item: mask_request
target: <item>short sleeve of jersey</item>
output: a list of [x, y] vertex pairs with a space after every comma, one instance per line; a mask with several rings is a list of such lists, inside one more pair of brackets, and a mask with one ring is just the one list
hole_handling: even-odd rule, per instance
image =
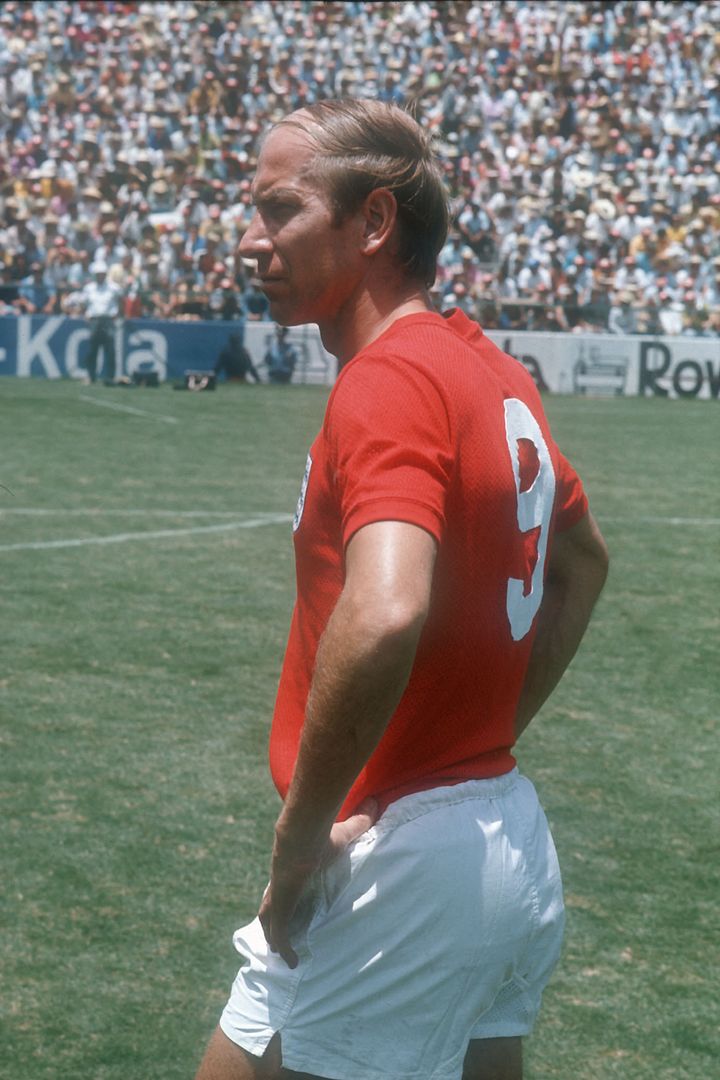
[[361, 527], [381, 520], [398, 520], [421, 526], [440, 542], [444, 528], [446, 494], [453, 462], [449, 416], [442, 394], [431, 379], [407, 360], [386, 356], [359, 356], [340, 376], [330, 400], [324, 428], [329, 465], [340, 506], [344, 545]]
[[559, 457], [557, 484], [558, 493], [557, 498], [556, 527], [557, 531], [566, 531], [579, 522], [588, 510], [588, 501], [578, 474], [566, 458], [560, 452]]

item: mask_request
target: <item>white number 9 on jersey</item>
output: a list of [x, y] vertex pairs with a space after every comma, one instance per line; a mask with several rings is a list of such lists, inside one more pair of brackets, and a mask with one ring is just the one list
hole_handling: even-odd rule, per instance
[[[542, 601], [545, 563], [556, 487], [555, 475], [549, 451], [540, 427], [528, 407], [520, 399], [510, 398], [504, 401], [506, 437], [515, 480], [518, 528], [523, 535], [539, 530], [537, 537], [537, 556], [532, 570], [529, 592], [523, 579], [512, 577], [508, 579], [506, 605], [513, 640], [519, 641], [528, 633]], [[529, 486], [524, 487], [520, 445], [524, 439], [532, 444], [537, 454], [537, 472]]]

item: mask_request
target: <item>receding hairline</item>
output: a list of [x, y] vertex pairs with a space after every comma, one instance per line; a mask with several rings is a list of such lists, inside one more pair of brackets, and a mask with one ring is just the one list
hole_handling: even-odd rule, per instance
[[[260, 145], [258, 159], [258, 165], [265, 148], [271, 137], [284, 127], [294, 128], [301, 135], [309, 135], [301, 125], [293, 123], [289, 117], [276, 123], [265, 133]], [[292, 185], [292, 181], [285, 178], [282, 183], [272, 182], [268, 185], [273, 194], [297, 194]], [[304, 179], [312, 174], [312, 160], [297, 168], [296, 175], [298, 179]], [[250, 187], [250, 193], [253, 203], [264, 190], [262, 186], [257, 185], [257, 170]], [[306, 139], [306, 145], [311, 149], [317, 149], [317, 143], [312, 139]]]
[[[386, 121], [391, 119], [408, 133], [412, 132], [426, 149], [431, 151], [431, 141], [422, 127], [410, 113], [399, 106], [378, 101], [374, 99], [330, 99], [317, 102], [318, 116], [313, 113], [313, 106], [304, 106], [287, 115], [275, 123], [267, 134], [266, 138], [274, 131], [282, 127], [292, 127], [302, 132], [321, 150], [327, 150], [326, 137], [333, 138], [332, 125], [319, 118], [324, 108], [329, 118], [336, 118], [339, 122], [348, 121], [359, 124], [382, 119]], [[357, 147], [357, 153], [366, 153], [371, 150], [369, 146]], [[362, 115], [364, 109], [367, 115]]]
[[309, 135], [313, 134], [307, 128], [315, 128], [317, 132], [322, 132], [323, 126], [307, 109], [303, 107], [289, 114], [274, 124], [270, 130], [271, 132], [285, 126], [294, 127]]
[[[263, 147], [272, 134], [283, 128], [293, 129], [302, 135], [317, 152], [317, 158], [309, 160], [298, 172], [299, 176], [310, 180], [321, 169], [323, 160], [335, 159], [349, 164], [353, 158], [362, 158], [368, 154], [378, 153], [382, 156], [387, 156], [387, 151], [374, 151], [370, 145], [332, 148], [329, 144], [337, 137], [330, 124], [325, 124], [312, 113], [309, 107], [301, 107], [273, 124], [263, 140]], [[426, 148], [431, 149], [426, 134], [411, 114], [398, 106], [379, 102], [372, 99], [347, 101], [351, 108], [369, 106], [371, 111], [385, 119], [392, 118], [401, 125], [405, 125], [407, 134], [412, 132]], [[343, 115], [342, 108], [334, 109], [333, 105], [343, 104], [342, 99], [318, 102], [319, 107], [326, 106], [329, 117], [361, 123], [363, 118], [355, 112]], [[422, 160], [423, 154], [417, 156], [418, 163]], [[320, 187], [326, 187], [322, 181], [317, 182]], [[372, 120], [372, 115], [364, 119]]]
[[[299, 109], [272, 124], [260, 139], [259, 148], [260, 154], [272, 136], [285, 128], [293, 129], [308, 138], [312, 146], [319, 147], [323, 126], [319, 123], [304, 109]], [[305, 121], [295, 119], [304, 113]]]

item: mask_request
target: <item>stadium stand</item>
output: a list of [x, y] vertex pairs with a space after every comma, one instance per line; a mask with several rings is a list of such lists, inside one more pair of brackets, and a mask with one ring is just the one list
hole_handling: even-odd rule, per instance
[[204, 317], [262, 319], [267, 310], [235, 248], [251, 211], [249, 191], [260, 135], [275, 118], [306, 102], [342, 94], [378, 97], [408, 106], [435, 133], [453, 201], [454, 227], [441, 259], [435, 295], [444, 307], [459, 305], [492, 328], [718, 336], [720, 328], [720, 4], [709, 2], [564, 2], [385, 3], [35, 2], [0, 6], [0, 314], [31, 312], [79, 313], [91, 267], [104, 267], [123, 290], [125, 315], [180, 319]]

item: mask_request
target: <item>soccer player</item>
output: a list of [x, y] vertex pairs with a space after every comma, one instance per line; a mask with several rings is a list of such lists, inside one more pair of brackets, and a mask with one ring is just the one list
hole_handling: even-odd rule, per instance
[[554, 846], [533, 785], [518, 773], [511, 747], [557, 683], [577, 649], [606, 576], [607, 555], [578, 478], [553, 441], [538, 393], [526, 370], [485, 338], [480, 328], [456, 309], [446, 317], [432, 310], [427, 296], [448, 223], [447, 197], [427, 136], [411, 117], [393, 105], [359, 100], [321, 102], [292, 114], [272, 128], [262, 148], [253, 187], [255, 214], [240, 244], [243, 257], [255, 259], [273, 320], [283, 325], [315, 322], [340, 368], [320, 433], [310, 449], [294, 523], [297, 596], [271, 729], [271, 773], [284, 802], [275, 829], [270, 881], [256, 919], [234, 935], [243, 963], [196, 1080], [247, 1080], [295, 1076], [353, 1080], [518, 1080], [522, 1075], [521, 1037], [530, 1031], [559, 952], [563, 925], [562, 889]]

